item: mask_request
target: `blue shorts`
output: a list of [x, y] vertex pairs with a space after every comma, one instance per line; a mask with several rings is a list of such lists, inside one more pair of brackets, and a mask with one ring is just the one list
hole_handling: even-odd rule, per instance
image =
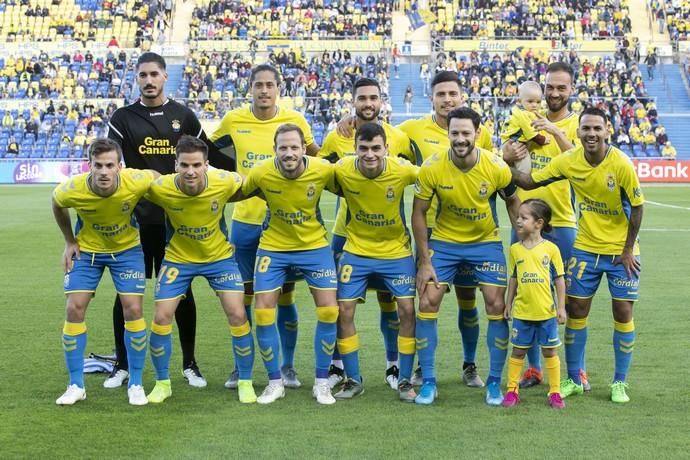
[[[543, 235], [544, 239], [548, 240], [556, 245], [560, 251], [564, 266], [567, 266], [567, 264], [570, 259], [577, 232], [577, 228], [565, 227], [554, 227], [551, 232], [545, 232]], [[511, 245], [518, 241], [517, 234], [513, 228], [511, 231]]]
[[288, 278], [289, 274], [299, 271], [311, 288], [327, 290], [336, 290], [337, 283], [335, 266], [330, 246], [317, 249], [300, 251], [271, 251], [258, 249], [254, 274], [254, 293], [274, 291], [282, 287]]
[[[459, 267], [458, 271], [453, 280], [453, 285], [457, 287], [464, 288], [470, 288], [474, 289], [478, 286], [479, 282], [476, 276], [472, 267], [468, 264], [464, 264]], [[427, 228], [427, 237], [430, 238], [432, 233], [433, 228]]]
[[106, 267], [108, 268], [117, 293], [123, 295], [143, 295], [146, 283], [144, 257], [142, 249], [139, 245], [124, 251], [116, 253], [95, 253], [82, 251], [79, 259], [73, 258], [73, 269], [64, 276], [64, 294], [78, 292], [95, 292]]
[[514, 318], [512, 324], [511, 342], [513, 346], [520, 348], [530, 348], [534, 345], [538, 345], [544, 348], [552, 348], [559, 347], [561, 343], [559, 335], [557, 319], [554, 317], [549, 319], [540, 321], [522, 320]]
[[[333, 234], [332, 236], [331, 247], [334, 257], [335, 265], [337, 268], [339, 264], [339, 260], [343, 253], [344, 249], [343, 249], [346, 242], [346, 238], [345, 237]], [[384, 282], [380, 277], [376, 276], [371, 276], [368, 281], [368, 285], [367, 289], [379, 291], [384, 292], [388, 292], [388, 288]]]
[[338, 268], [338, 289], [337, 296], [338, 300], [364, 300], [367, 287], [372, 276], [382, 281], [385, 288], [396, 298], [415, 298], [416, 271], [415, 262], [412, 256], [396, 259], [378, 259], [354, 255], [345, 251], [340, 258]]
[[244, 292], [243, 280], [234, 257], [230, 257], [225, 259], [209, 263], [175, 263], [164, 259], [156, 283], [155, 300], [159, 301], [183, 297], [189, 288], [193, 279], [197, 276], [201, 276], [205, 278], [213, 290], [217, 292]]
[[432, 252], [431, 261], [439, 283], [451, 284], [464, 267], [469, 267], [464, 275], [475, 277], [479, 284], [493, 285], [506, 288], [507, 283], [505, 258], [501, 242], [492, 242], [468, 244], [453, 243], [436, 240], [429, 240], [429, 248]]
[[[567, 294], [572, 297], [579, 298], [592, 298], [597, 290], [603, 274], [606, 273], [610, 295], [614, 300], [638, 301], [639, 296], [639, 277], [634, 275], [632, 279], [628, 277], [623, 265], [613, 263], [616, 256], [610, 255], [601, 255], [574, 248], [570, 259], [566, 267], [566, 276]], [[636, 257], [639, 262], [639, 256]]]
[[[258, 247], [262, 231], [262, 225], [256, 225], [244, 223], [233, 220], [231, 226], [230, 242], [235, 246], [235, 253], [234, 257], [238, 266], [243, 279], [245, 283], [251, 283], [254, 278], [254, 268], [256, 263]], [[293, 282], [303, 279], [302, 275], [297, 271], [292, 270], [288, 275], [286, 282]]]

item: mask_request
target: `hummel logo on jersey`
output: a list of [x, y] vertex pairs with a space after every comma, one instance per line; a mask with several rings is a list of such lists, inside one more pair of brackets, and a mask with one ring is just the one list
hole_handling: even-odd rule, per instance
[[251, 130], [245, 129], [238, 129], [237, 132], [239, 134], [251, 134], [252, 132]]
[[451, 185], [439, 185], [440, 190], [441, 189], [448, 190], [452, 190], [455, 188]]
[[516, 261], [516, 265], [524, 263], [524, 259], [519, 259], [517, 260]]
[[424, 142], [431, 144], [437, 145], [441, 143], [432, 139], [426, 139], [425, 137]]
[[359, 195], [360, 193], [359, 191], [351, 190], [347, 189], [349, 190], [345, 190], [349, 193], [355, 195]]
[[90, 209], [84, 208], [80, 210], [81, 212], [88, 213], [93, 213], [97, 211], [94, 209]]
[[170, 207], [170, 210], [173, 211], [178, 212], [182, 212], [183, 210], [183, 208], [181, 207]]
[[164, 114], [165, 113], [161, 111], [159, 112], [150, 112], [149, 115], [151, 117], [159, 116], [163, 116]]
[[280, 194], [283, 192], [279, 190], [275, 190], [267, 189], [267, 193], [268, 192], [276, 194]]
[[572, 176], [572, 180], [579, 181], [585, 181], [585, 178], [578, 177], [574, 176]]

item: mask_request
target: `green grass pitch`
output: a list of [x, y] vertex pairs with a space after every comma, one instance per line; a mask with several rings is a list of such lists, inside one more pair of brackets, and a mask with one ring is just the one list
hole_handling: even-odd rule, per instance
[[[613, 372], [612, 327], [609, 293], [602, 287], [592, 308], [587, 358], [593, 392], [566, 400], [566, 410], [556, 413], [545, 405], [546, 385], [521, 392], [523, 404], [511, 410], [486, 407], [483, 391], [464, 387], [460, 382], [461, 349], [453, 297], [446, 296], [439, 323], [440, 341], [437, 357], [440, 399], [430, 408], [398, 403], [397, 394], [383, 384], [385, 361], [374, 298], [358, 308], [357, 321], [362, 343], [361, 360], [367, 393], [355, 400], [321, 408], [311, 397], [313, 366], [312, 338], [315, 319], [313, 305], [304, 284], [298, 286], [300, 329], [296, 366], [304, 387], [288, 391], [287, 398], [267, 407], [239, 404], [235, 392], [222, 388], [232, 364], [229, 333], [220, 306], [205, 282], [198, 279], [193, 287], [198, 306], [197, 359], [210, 385], [201, 391], [187, 386], [181, 375], [178, 337], [171, 364], [174, 397], [159, 406], [129, 407], [125, 389], [107, 390], [102, 387], [103, 375], [86, 375], [88, 399], [73, 407], [57, 407], [53, 401], [64, 391], [67, 380], [60, 341], [64, 304], [59, 260], [64, 244], [50, 212], [50, 186], [4, 186], [0, 188], [2, 215], [0, 222], [1, 279], [0, 300], [0, 457], [5, 458], [103, 457], [360, 458], [516, 458], [687, 458], [689, 401], [688, 340], [690, 204], [689, 188], [645, 186], [647, 203], [641, 236], [643, 267], [640, 301], [635, 312], [637, 339], [629, 381], [632, 403], [617, 407], [608, 401], [608, 384]], [[114, 290], [107, 274], [86, 315], [89, 333], [87, 351], [108, 352], [112, 349], [111, 310]], [[485, 378], [489, 360], [483, 338], [487, 322], [483, 319], [477, 362]], [[266, 377], [257, 353], [254, 382], [258, 393], [266, 383]], [[153, 309], [150, 280], [145, 302], [145, 319], [150, 323]], [[144, 385], [150, 391], [154, 380], [152, 365], [147, 357]], [[333, 217], [334, 199], [329, 195], [322, 200], [324, 216]], [[501, 203], [501, 223], [508, 221]]]

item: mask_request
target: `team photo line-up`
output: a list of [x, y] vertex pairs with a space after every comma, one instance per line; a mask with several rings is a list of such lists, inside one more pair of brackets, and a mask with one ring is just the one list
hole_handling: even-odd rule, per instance
[[[378, 81], [361, 77], [353, 87], [354, 114], [341, 120], [319, 148], [302, 113], [277, 106], [281, 82], [278, 71], [267, 64], [254, 67], [250, 78], [251, 104], [228, 112], [209, 138], [192, 111], [165, 96], [166, 63], [159, 54], [143, 53], [135, 68], [141, 99], [113, 113], [107, 138], [96, 139], [87, 150], [90, 172], [71, 177], [53, 190], [52, 209], [66, 243], [62, 259], [67, 300], [62, 342], [69, 378], [67, 390], [55, 403], [69, 406], [86, 398], [83, 374], [87, 332], [84, 314], [107, 266], [117, 292], [113, 308], [116, 364], [104, 384], [107, 389], [127, 385], [130, 405], [159, 404], [173, 395], [169, 376], [173, 316], [178, 326], [184, 379], [195, 388], [208, 385], [195, 359], [196, 307], [190, 284], [196, 276], [205, 277], [227, 315], [235, 366], [224, 386], [237, 390], [240, 403], [270, 404], [286, 396], [286, 389], [302, 386], [293, 367], [298, 328], [295, 281], [305, 280], [316, 305], [314, 397], [321, 405], [351, 399], [365, 392], [359, 365], [355, 310], [370, 288], [376, 290], [386, 354], [385, 381], [404, 402], [432, 405], [438, 395], [435, 368], [438, 310], [446, 292], [454, 287], [463, 349], [462, 381], [469, 387], [485, 388], [487, 405], [511, 407], [520, 403], [519, 390], [548, 381], [547, 403], [557, 410], [565, 407], [563, 399], [590, 390], [584, 358], [591, 301], [605, 273], [612, 299], [614, 366], [610, 397], [615, 404], [629, 402], [626, 380], [635, 340], [633, 306], [638, 297], [640, 262], [637, 238], [642, 219], [644, 198], [630, 159], [609, 143], [607, 114], [590, 106], [577, 115], [567, 105], [573, 90], [573, 71], [569, 63], [551, 62], [543, 86], [529, 81], [521, 83], [517, 101], [502, 132], [500, 154], [494, 153], [491, 137], [475, 111], [465, 106], [457, 73], [440, 71], [430, 83], [433, 114], [394, 126], [379, 120], [382, 101]], [[479, 376], [475, 360], [480, 328], [475, 293], [479, 286], [486, 308], [489, 367], [486, 382]], [[318, 205], [324, 189], [338, 196], [339, 204], [330, 245]], [[507, 261], [499, 233], [496, 208], [497, 195], [504, 200], [512, 228]], [[145, 282], [156, 274], [154, 316], [148, 332], [142, 311]], [[269, 383], [257, 398], [252, 382], [256, 341]], [[155, 370], [156, 384], [147, 396], [142, 379], [147, 347]], [[407, 186], [415, 187], [410, 235], [404, 213], [404, 193]], [[558, 325], [563, 323], [567, 377], [561, 381]], [[223, 214], [227, 202], [235, 202], [229, 228]], [[504, 395], [501, 382], [506, 359], [508, 368]], [[76, 211], [77, 221], [73, 229], [69, 209]], [[522, 374], [525, 355], [530, 365]], [[232, 147], [234, 158], [224, 152]]]

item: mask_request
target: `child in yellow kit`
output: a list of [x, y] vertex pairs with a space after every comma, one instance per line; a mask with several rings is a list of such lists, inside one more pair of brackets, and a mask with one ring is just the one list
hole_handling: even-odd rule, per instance
[[[551, 210], [547, 203], [540, 199], [528, 199], [520, 205], [516, 226], [520, 242], [513, 244], [510, 249], [509, 260], [509, 272], [511, 276], [509, 281], [505, 315], [507, 319], [513, 318], [511, 340], [513, 347], [511, 356], [509, 360], [507, 392], [503, 402], [503, 407], [511, 407], [519, 404], [519, 380], [525, 355], [536, 341], [541, 346], [549, 382], [548, 404], [555, 409], [561, 409], [565, 407], [560, 395], [560, 363], [557, 351], [561, 344], [557, 326], [566, 322], [564, 268], [559, 249], [556, 245], [543, 238], [542, 233], [551, 231]], [[552, 292], [552, 284], [556, 287], [557, 307], [554, 303]]]

